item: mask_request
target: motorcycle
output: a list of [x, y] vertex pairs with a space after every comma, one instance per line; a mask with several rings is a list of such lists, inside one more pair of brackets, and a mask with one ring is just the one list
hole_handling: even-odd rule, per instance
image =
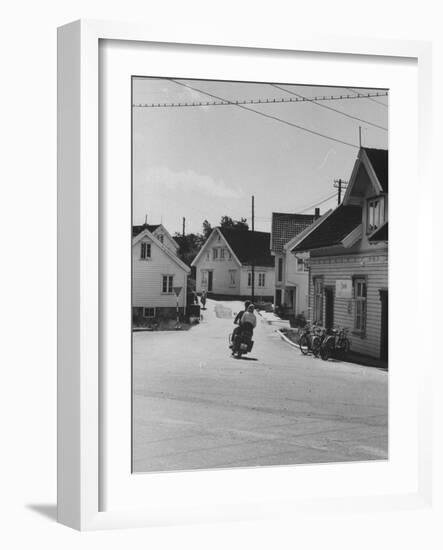
[[232, 332], [229, 336], [229, 346], [232, 351], [232, 355], [240, 358], [244, 354], [251, 352], [254, 343], [252, 339], [252, 331], [243, 329], [235, 335]]

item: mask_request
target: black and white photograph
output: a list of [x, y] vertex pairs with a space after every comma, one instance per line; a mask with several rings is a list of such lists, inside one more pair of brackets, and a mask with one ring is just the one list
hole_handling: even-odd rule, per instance
[[132, 140], [132, 471], [138, 473], [388, 460], [388, 209], [389, 89], [344, 87], [299, 83], [198, 80], [134, 75], [131, 102]]

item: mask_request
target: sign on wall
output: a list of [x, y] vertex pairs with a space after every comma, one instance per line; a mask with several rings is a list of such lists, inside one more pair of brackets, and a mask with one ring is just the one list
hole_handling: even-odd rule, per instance
[[348, 279], [344, 279], [346, 280], [337, 280], [336, 283], [336, 298], [352, 299], [352, 280]]

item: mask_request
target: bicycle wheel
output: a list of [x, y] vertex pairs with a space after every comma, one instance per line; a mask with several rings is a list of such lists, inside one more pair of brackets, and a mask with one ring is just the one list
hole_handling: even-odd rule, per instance
[[325, 342], [320, 348], [320, 355], [322, 359], [323, 360], [327, 361], [331, 355], [332, 354], [332, 350], [331, 345], [329, 342]]
[[300, 338], [299, 344], [300, 350], [303, 353], [301, 354], [307, 355], [309, 351], [309, 344], [307, 336], [304, 333]]
[[343, 357], [347, 357], [346, 356], [350, 350], [350, 343], [348, 339], [348, 338], [345, 337], [342, 341], [341, 344], [341, 353]]
[[314, 356], [317, 357], [319, 356], [321, 343], [321, 338], [318, 336], [314, 336], [312, 340], [312, 351]]

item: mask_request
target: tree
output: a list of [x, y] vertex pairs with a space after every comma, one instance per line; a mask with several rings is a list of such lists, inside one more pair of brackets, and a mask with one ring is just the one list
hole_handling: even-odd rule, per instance
[[240, 220], [234, 220], [230, 217], [225, 215], [221, 217], [220, 223], [220, 227], [223, 228], [229, 229], [248, 230], [249, 228], [247, 221], [247, 219], [242, 217]]
[[203, 237], [205, 241], [208, 238], [212, 231], [212, 227], [208, 220], [204, 220], [203, 223]]
[[203, 240], [203, 236], [200, 234], [196, 234], [192, 233], [185, 235], [179, 233], [175, 233], [174, 239], [179, 246], [178, 255], [181, 260], [185, 263], [190, 266], [193, 260], [196, 256], [201, 247]]

